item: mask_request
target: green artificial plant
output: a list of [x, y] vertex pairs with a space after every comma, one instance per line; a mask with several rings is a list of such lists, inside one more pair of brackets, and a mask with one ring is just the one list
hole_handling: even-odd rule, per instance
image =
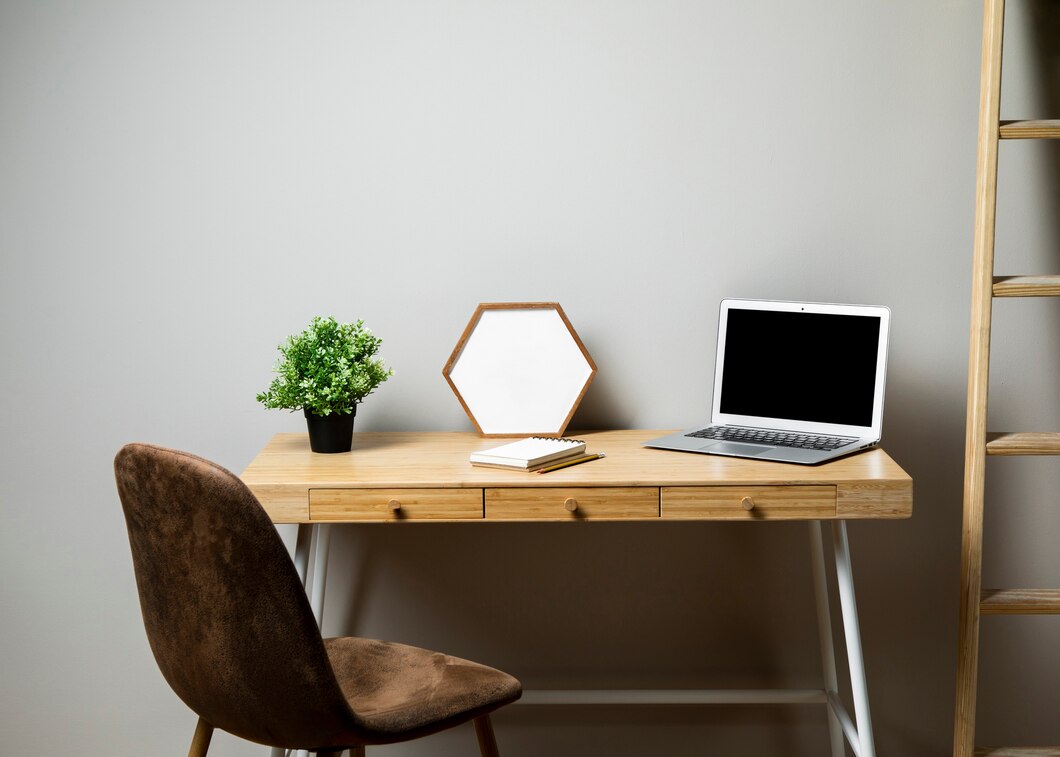
[[332, 414], [349, 414], [355, 412], [355, 405], [393, 374], [375, 355], [382, 343], [360, 321], [341, 325], [335, 318], [317, 316], [303, 333], [288, 337], [278, 348], [282, 356], [275, 368], [277, 376], [266, 391], [257, 395], [257, 400], [268, 408], [297, 410], [303, 409], [320, 416]]

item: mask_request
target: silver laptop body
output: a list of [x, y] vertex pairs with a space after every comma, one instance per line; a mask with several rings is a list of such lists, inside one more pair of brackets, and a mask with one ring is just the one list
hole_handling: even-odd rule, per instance
[[814, 465], [876, 445], [881, 436], [890, 312], [887, 307], [814, 303], [727, 299], [721, 302], [711, 422], [643, 443], [646, 447]]

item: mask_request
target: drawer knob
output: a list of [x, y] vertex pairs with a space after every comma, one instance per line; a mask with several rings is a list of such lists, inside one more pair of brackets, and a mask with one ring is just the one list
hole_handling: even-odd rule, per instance
[[564, 502], [564, 508], [568, 511], [572, 513], [576, 511], [578, 507], [578, 501], [574, 498], [567, 498]]
[[750, 511], [754, 509], [755, 505], [754, 500], [750, 497], [744, 497], [741, 502], [741, 507], [746, 511]]
[[393, 512], [398, 512], [401, 508], [401, 504], [399, 500], [394, 499], [390, 499], [387, 504], [388, 509]]

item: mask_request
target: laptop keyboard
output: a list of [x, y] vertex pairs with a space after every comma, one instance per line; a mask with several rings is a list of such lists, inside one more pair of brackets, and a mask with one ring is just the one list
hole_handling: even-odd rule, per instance
[[763, 444], [767, 445], [818, 450], [833, 450], [857, 441], [857, 438], [843, 437], [835, 437], [777, 431], [765, 429], [723, 426], [710, 427], [686, 434], [686, 436], [700, 438]]

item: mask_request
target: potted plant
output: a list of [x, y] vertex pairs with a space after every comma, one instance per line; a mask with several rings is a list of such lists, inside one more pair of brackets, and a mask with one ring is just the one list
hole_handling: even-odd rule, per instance
[[352, 446], [353, 423], [357, 404], [394, 373], [376, 355], [381, 343], [359, 319], [356, 323], [339, 324], [334, 317], [314, 317], [306, 331], [289, 337], [277, 347], [282, 356], [275, 368], [277, 375], [267, 390], [257, 395], [257, 400], [268, 408], [276, 409], [303, 410], [307, 420], [311, 449], [315, 452], [348, 452]]

